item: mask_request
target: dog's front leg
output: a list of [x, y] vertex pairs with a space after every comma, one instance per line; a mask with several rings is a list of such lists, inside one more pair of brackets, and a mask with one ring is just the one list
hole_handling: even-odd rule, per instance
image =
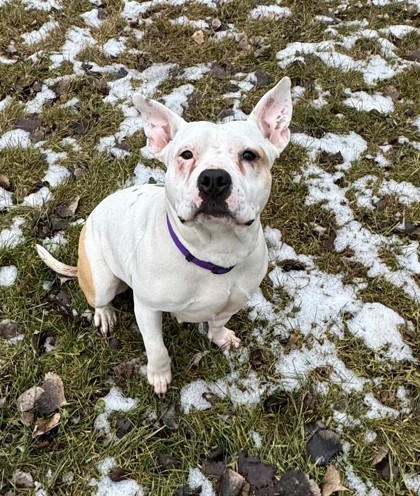
[[233, 331], [225, 327], [225, 325], [229, 319], [225, 319], [221, 320], [214, 320], [208, 322], [208, 338], [219, 347], [224, 350], [229, 350], [233, 348], [237, 348], [241, 345], [241, 341], [236, 335]]
[[171, 381], [171, 367], [169, 355], [163, 341], [162, 330], [162, 312], [158, 311], [153, 311], [146, 307], [135, 297], [134, 300], [136, 320], [143, 338], [147, 356], [147, 375], [148, 381], [153, 387], [156, 394], [161, 395], [165, 394]]

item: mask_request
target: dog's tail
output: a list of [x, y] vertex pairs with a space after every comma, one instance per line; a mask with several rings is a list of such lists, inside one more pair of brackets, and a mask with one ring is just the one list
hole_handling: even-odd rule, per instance
[[36, 249], [39, 256], [46, 265], [58, 274], [69, 278], [73, 278], [77, 277], [78, 273], [78, 268], [74, 266], [70, 266], [63, 263], [54, 258], [43, 246], [37, 244]]

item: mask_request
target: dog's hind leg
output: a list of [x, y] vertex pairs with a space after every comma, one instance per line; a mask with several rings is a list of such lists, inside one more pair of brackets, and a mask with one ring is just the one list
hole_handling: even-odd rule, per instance
[[109, 335], [116, 322], [116, 312], [110, 304], [116, 295], [122, 292], [127, 288], [126, 284], [115, 276], [110, 270], [103, 257], [99, 248], [93, 243], [88, 242], [87, 238], [86, 226], [84, 226], [81, 232], [79, 241], [78, 276], [79, 284], [89, 304], [95, 308], [94, 321], [95, 326], [99, 328], [104, 336]]

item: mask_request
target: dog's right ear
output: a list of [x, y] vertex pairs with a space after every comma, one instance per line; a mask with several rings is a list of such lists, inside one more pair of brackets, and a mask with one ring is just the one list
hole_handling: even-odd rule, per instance
[[185, 123], [183, 119], [165, 106], [154, 100], [145, 97], [139, 93], [133, 95], [133, 103], [137, 110], [141, 113], [144, 125], [144, 129], [147, 139], [147, 146], [152, 152], [156, 154], [162, 151], [165, 147], [174, 137], [176, 133]]

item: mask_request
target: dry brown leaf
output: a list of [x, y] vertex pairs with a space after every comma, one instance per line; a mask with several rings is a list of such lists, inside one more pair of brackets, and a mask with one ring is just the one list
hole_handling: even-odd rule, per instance
[[204, 43], [205, 39], [204, 32], [201, 30], [197, 30], [199, 31], [194, 32], [192, 36], [193, 40], [198, 44], [200, 45]]
[[53, 416], [45, 419], [43, 418], [39, 418], [36, 420], [34, 429], [32, 433], [32, 437], [33, 439], [46, 433], [50, 431], [57, 426], [60, 422], [60, 417], [61, 419], [60, 413], [55, 413]]
[[36, 408], [39, 413], [43, 413], [48, 414], [52, 412], [60, 407], [68, 404], [64, 395], [64, 388], [62, 380], [56, 373], [47, 373], [45, 377], [43, 385], [42, 384], [43, 393], [38, 399], [36, 403]]
[[380, 463], [388, 454], [389, 453], [388, 449], [384, 446], [381, 446], [378, 450], [372, 462], [372, 466], [374, 467]]
[[36, 386], [29, 389], [20, 395], [17, 401], [17, 405], [20, 412], [27, 412], [34, 409], [35, 405], [37, 401], [45, 391], [41, 387]]
[[329, 465], [326, 471], [322, 484], [322, 496], [330, 496], [334, 493], [338, 491], [348, 491], [348, 488], [344, 487], [341, 483], [340, 477], [340, 473], [338, 471], [333, 465]]

